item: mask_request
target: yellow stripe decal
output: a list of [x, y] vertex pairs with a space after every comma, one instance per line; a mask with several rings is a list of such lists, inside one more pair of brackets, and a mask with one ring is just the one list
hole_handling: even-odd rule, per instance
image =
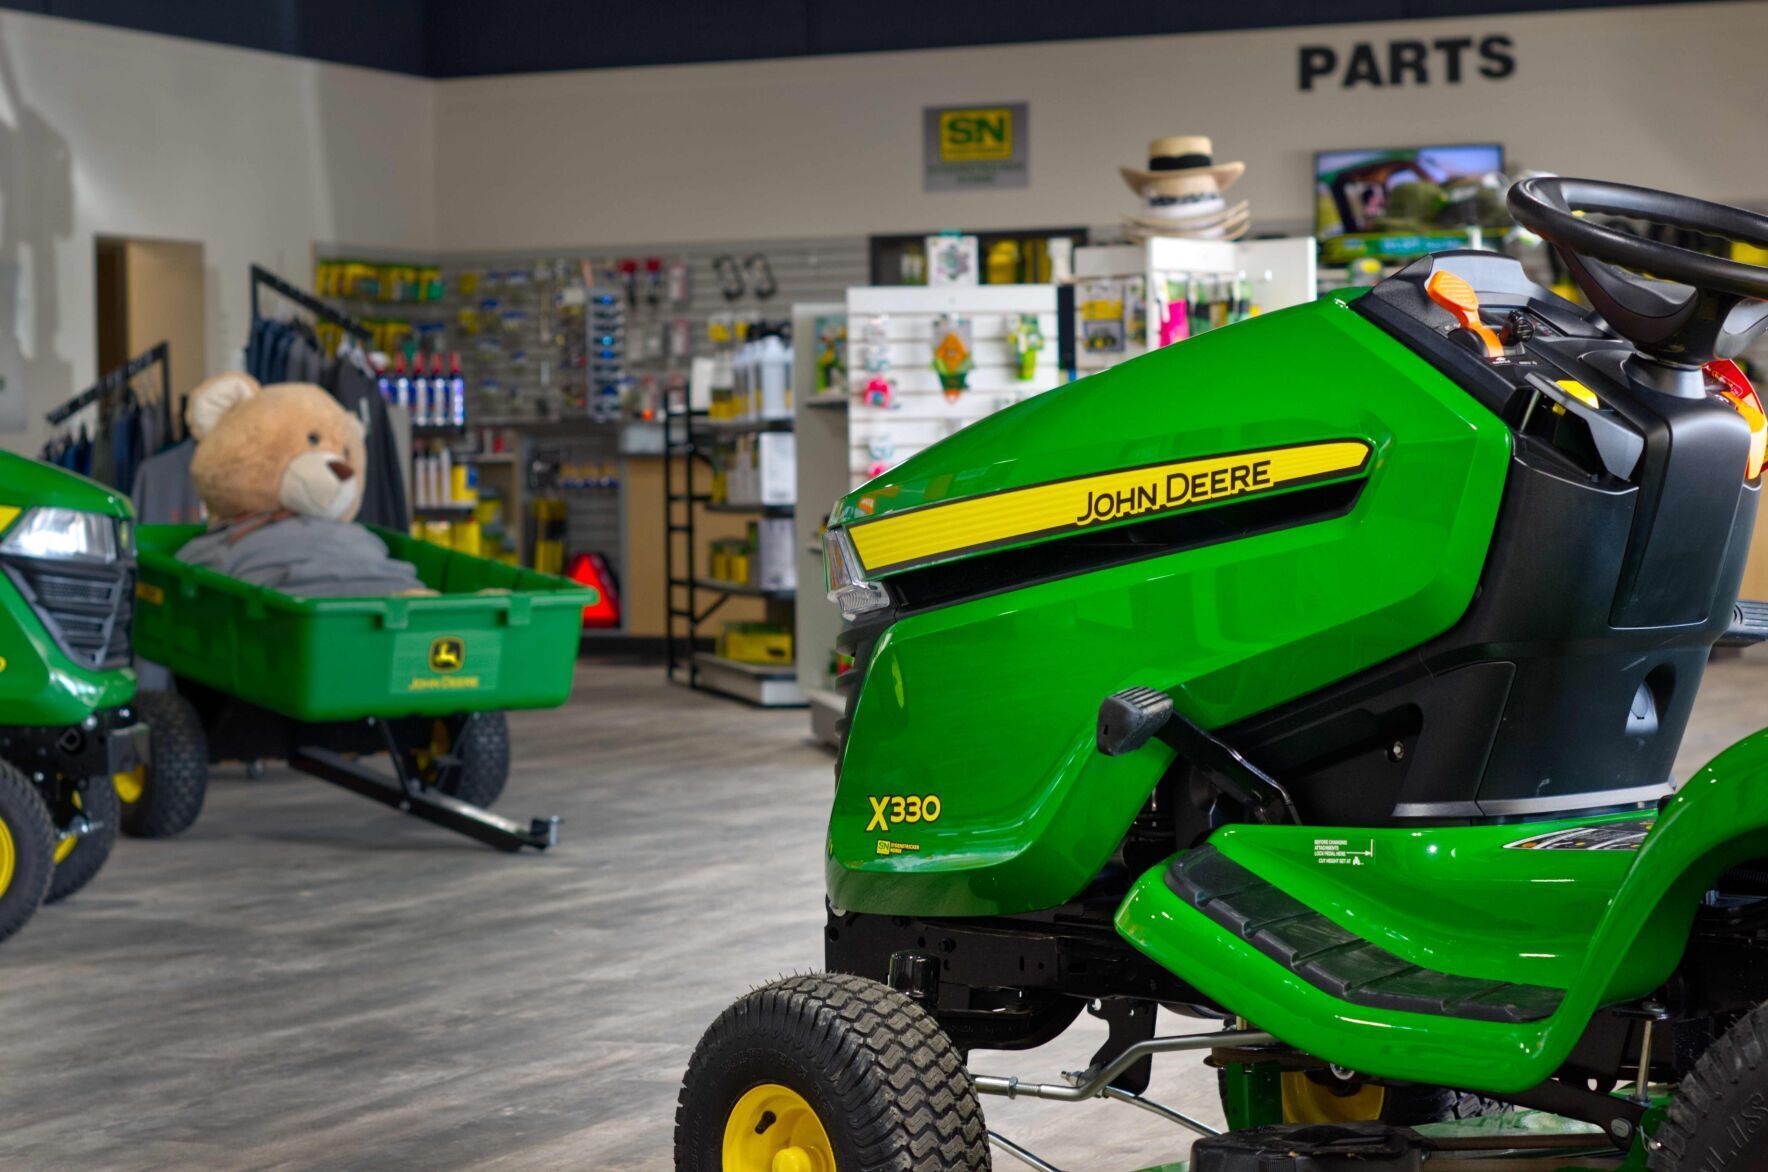
[[20, 513], [22, 509], [18, 507], [4, 505], [0, 505], [0, 533], [3, 533]]
[[918, 508], [852, 524], [850, 534], [865, 570], [875, 573], [896, 570], [954, 554], [1154, 514], [1165, 513], [1362, 470], [1372, 448], [1361, 440], [1341, 440], [1201, 458], [1060, 481]]

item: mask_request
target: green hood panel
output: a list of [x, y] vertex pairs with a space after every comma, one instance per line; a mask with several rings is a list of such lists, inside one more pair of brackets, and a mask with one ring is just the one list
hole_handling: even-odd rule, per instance
[[[1564, 827], [1595, 825], [1603, 820], [1511, 826], [1346, 831], [1304, 827], [1228, 827], [1213, 834], [1210, 844], [1340, 926], [1421, 967], [1459, 976], [1543, 985], [1567, 991], [1556, 1012], [1541, 1021], [1507, 1024], [1352, 1004], [1320, 990], [1175, 894], [1166, 882], [1166, 863], [1138, 879], [1116, 915], [1117, 929], [1130, 943], [1228, 1009], [1308, 1053], [1367, 1074], [1506, 1093], [1534, 1086], [1560, 1068], [1599, 1007], [1645, 996], [1668, 980], [1680, 960], [1701, 895], [1730, 867], [1768, 855], [1768, 736], [1767, 730], [1740, 741], [1705, 766], [1668, 802], [1638, 850], [1514, 850], [1510, 844]], [[1315, 843], [1339, 839], [1371, 852], [1366, 866], [1323, 865]]]
[[[937, 506], [1024, 493], [1027, 489], [1067, 490], [1053, 515], [1068, 523], [1088, 513], [1091, 498], [1113, 488], [1126, 493], [1145, 478], [1156, 494], [1109, 519], [1094, 512], [1084, 527], [1107, 528], [1179, 509], [1226, 501], [1243, 492], [1359, 473], [1368, 429], [1357, 416], [1317, 411], [1306, 390], [1327, 374], [1325, 365], [1306, 370], [1278, 355], [1306, 353], [1304, 337], [1330, 331], [1411, 368], [1426, 369], [1418, 359], [1348, 308], [1350, 298], [1329, 297], [1171, 346], [1024, 401], [972, 424], [849, 494], [836, 503], [829, 522], [862, 531], [884, 519], [919, 510], [948, 518]], [[1274, 479], [1264, 487], [1235, 477], [1254, 470], [1256, 456], [1278, 456]], [[1045, 533], [1030, 525], [1021, 540], [989, 543], [992, 549], [1062, 536], [1074, 525]], [[1310, 466], [1283, 470], [1283, 461], [1299, 458]], [[1334, 443], [1355, 445], [1356, 453], [1330, 448]], [[1202, 468], [1203, 477], [1172, 474]]]
[[132, 516], [132, 508], [126, 496], [84, 476], [9, 452], [0, 451], [0, 505], [19, 508], [40, 507], [60, 507], [126, 519]]
[[902, 464], [886, 487], [874, 484], [844, 499], [835, 512], [843, 520], [1128, 468], [1300, 445], [1355, 441], [1369, 447], [1354, 504], [1250, 536], [1217, 541], [910, 614], [885, 632], [866, 667], [832, 813], [827, 874], [831, 899], [842, 908], [907, 915], [997, 915], [1055, 906], [1075, 896], [1103, 867], [1171, 758], [1159, 744], [1119, 759], [1096, 753], [1093, 724], [1102, 698], [1136, 684], [1165, 690], [1199, 724], [1218, 728], [1404, 653], [1455, 624], [1473, 596], [1492, 535], [1511, 444], [1505, 426], [1422, 360], [1332, 298], [1210, 333], [1051, 392], [976, 424]]

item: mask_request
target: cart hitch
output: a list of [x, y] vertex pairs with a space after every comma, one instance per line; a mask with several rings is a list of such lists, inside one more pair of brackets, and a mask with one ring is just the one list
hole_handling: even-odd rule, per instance
[[526, 847], [542, 851], [558, 843], [559, 817], [534, 818], [524, 825], [439, 791], [411, 773], [392, 722], [376, 719], [396, 774], [392, 779], [363, 765], [359, 760], [326, 748], [302, 745], [289, 754], [288, 765], [314, 777], [504, 851], [513, 853]]

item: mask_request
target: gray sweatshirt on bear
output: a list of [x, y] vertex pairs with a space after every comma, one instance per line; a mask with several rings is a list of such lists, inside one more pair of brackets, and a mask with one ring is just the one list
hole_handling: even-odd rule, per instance
[[370, 530], [350, 522], [299, 516], [264, 524], [256, 517], [216, 528], [187, 542], [178, 552], [179, 559], [243, 581], [300, 597], [351, 597], [391, 595], [425, 588], [411, 564], [391, 557], [385, 544]]

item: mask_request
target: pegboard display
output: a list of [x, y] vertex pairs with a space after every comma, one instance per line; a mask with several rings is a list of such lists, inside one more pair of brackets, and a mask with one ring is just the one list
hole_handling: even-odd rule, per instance
[[955, 287], [866, 287], [847, 290], [848, 465], [850, 485], [856, 487], [975, 421], [1057, 385], [1055, 288], [1047, 284]]
[[605, 402], [610, 373], [618, 379], [619, 418], [645, 420], [659, 417], [663, 392], [676, 380], [685, 381], [694, 357], [717, 354], [741, 332], [740, 323], [783, 318], [792, 300], [833, 297], [862, 280], [866, 265], [865, 241], [856, 238], [733, 242], [592, 249], [547, 256], [454, 256], [442, 264], [469, 380], [483, 414], [519, 419], [583, 417], [613, 418]]

